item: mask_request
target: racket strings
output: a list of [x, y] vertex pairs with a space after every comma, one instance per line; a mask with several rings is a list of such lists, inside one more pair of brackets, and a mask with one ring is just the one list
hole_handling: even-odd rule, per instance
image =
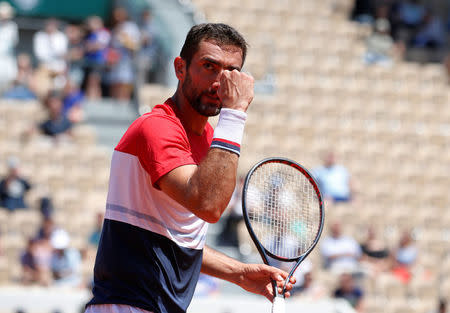
[[255, 170], [248, 183], [246, 198], [248, 216], [253, 229], [256, 236], [266, 250], [273, 254], [283, 258], [291, 259], [296, 258], [307, 252], [314, 242], [319, 231], [321, 220], [319, 200], [313, 185], [305, 175], [297, 169], [289, 165], [276, 162], [267, 164]]

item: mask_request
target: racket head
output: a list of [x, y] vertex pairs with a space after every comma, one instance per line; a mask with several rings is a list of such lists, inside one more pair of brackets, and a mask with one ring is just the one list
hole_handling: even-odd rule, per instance
[[[318, 242], [323, 229], [324, 221], [324, 210], [322, 198], [319, 188], [313, 177], [306, 169], [296, 162], [286, 158], [274, 157], [262, 160], [253, 166], [246, 176], [243, 188], [242, 204], [244, 220], [250, 235], [256, 246], [264, 262], [270, 265], [267, 256], [280, 261], [297, 263], [291, 274], [302, 260], [311, 252]], [[269, 243], [277, 237], [284, 242], [274, 240], [275, 244]]]

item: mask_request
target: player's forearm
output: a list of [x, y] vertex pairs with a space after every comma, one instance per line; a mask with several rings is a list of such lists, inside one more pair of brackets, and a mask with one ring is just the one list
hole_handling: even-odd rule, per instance
[[217, 222], [230, 201], [233, 192], [235, 187], [238, 162], [238, 156], [228, 151], [212, 148], [209, 152], [207, 156], [199, 166], [189, 182], [188, 194], [188, 198], [192, 208], [197, 216], [209, 222]]
[[202, 273], [222, 279], [239, 285], [239, 284], [243, 279], [244, 269], [246, 265], [211, 248], [205, 246], [203, 253], [203, 258], [201, 270]]
[[200, 164], [189, 180], [187, 188], [188, 196], [188, 200], [191, 210], [199, 217], [209, 222], [217, 222], [230, 201], [233, 192], [235, 187], [238, 162], [238, 158], [244, 130], [245, 121], [247, 116], [245, 112], [233, 109], [223, 108], [220, 114], [219, 120], [215, 129], [211, 147], [206, 157]]

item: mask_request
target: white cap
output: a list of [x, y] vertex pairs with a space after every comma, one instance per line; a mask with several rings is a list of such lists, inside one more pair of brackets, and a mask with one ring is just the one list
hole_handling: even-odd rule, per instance
[[50, 240], [51, 244], [54, 249], [66, 249], [69, 245], [70, 241], [70, 237], [68, 233], [65, 230], [61, 229], [56, 229], [52, 234]]

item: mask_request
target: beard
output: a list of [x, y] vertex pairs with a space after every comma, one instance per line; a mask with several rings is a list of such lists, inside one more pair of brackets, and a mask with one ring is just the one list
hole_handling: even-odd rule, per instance
[[194, 110], [201, 115], [206, 117], [215, 116], [219, 114], [221, 109], [221, 103], [218, 107], [216, 103], [210, 103], [206, 101], [202, 100], [203, 96], [214, 96], [214, 93], [207, 91], [200, 91], [193, 85], [192, 80], [188, 72], [186, 78], [182, 86], [182, 90], [184, 95]]

